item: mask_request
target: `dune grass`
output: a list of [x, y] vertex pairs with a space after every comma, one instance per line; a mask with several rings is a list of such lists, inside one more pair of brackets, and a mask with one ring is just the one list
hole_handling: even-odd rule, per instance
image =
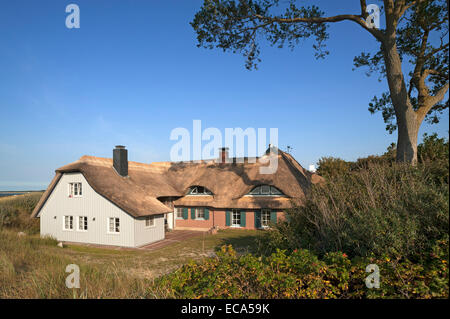
[[[143, 250], [121, 250], [72, 244], [63, 248], [57, 247], [57, 241], [50, 238], [39, 238], [39, 220], [30, 218], [31, 212], [43, 193], [37, 192], [22, 195], [0, 198], [0, 298], [157, 298], [164, 297], [166, 293], [156, 291], [152, 287], [153, 279], [171, 272], [192, 260], [197, 260], [214, 255], [217, 248], [225, 244], [231, 244], [239, 251], [243, 253], [255, 251], [260, 231], [224, 230], [215, 235], [197, 236], [153, 251]], [[68, 289], [65, 285], [65, 279], [69, 274], [65, 270], [68, 264], [77, 264], [80, 268], [80, 289]], [[19, 236], [23, 231], [25, 235]]]
[[[173, 271], [191, 260], [197, 260], [214, 255], [218, 247], [231, 242], [240, 243], [234, 246], [244, 252], [253, 251], [260, 233], [256, 231], [224, 230], [215, 235], [199, 236], [152, 251], [142, 250], [126, 250], [106, 249], [81, 245], [68, 245], [63, 248], [57, 247], [57, 241], [50, 238], [41, 238], [37, 235], [18, 236], [16, 230], [3, 229], [0, 233], [0, 298], [165, 298], [165, 291], [156, 291], [153, 282], [155, 278]], [[68, 264], [77, 264], [80, 268], [80, 289], [68, 289], [65, 285], [65, 279], [69, 274], [65, 270]]]

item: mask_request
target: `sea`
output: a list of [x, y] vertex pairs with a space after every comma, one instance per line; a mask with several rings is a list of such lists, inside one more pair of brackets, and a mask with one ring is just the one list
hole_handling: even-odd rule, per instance
[[23, 192], [0, 192], [0, 197], [12, 196], [17, 195], [21, 195], [25, 193]]

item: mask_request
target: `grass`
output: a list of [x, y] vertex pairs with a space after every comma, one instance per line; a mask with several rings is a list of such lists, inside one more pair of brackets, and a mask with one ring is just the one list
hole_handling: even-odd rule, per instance
[[[18, 236], [16, 231], [4, 229], [0, 233], [0, 298], [152, 298], [159, 298], [164, 296], [164, 292], [153, 291], [152, 284], [155, 278], [173, 271], [191, 260], [198, 260], [215, 254], [216, 250], [223, 245], [233, 243], [235, 248], [243, 253], [255, 251], [260, 231], [224, 230], [215, 235], [198, 236], [153, 251], [139, 250], [121, 250], [92, 247], [81, 245], [70, 245], [60, 248], [56, 246], [57, 241], [52, 239], [43, 239], [36, 235]], [[80, 266], [81, 275], [80, 282], [81, 288], [74, 291], [65, 287], [65, 279], [67, 275], [64, 268], [71, 263]]]
[[[39, 237], [39, 220], [29, 218], [31, 212], [43, 193], [30, 193], [28, 194], [0, 198], [0, 298], [144, 298], [160, 298], [165, 296], [165, 292], [152, 290], [152, 283], [155, 278], [171, 272], [192, 260], [198, 260], [214, 255], [219, 246], [232, 244], [239, 253], [254, 252], [257, 248], [257, 240], [261, 231], [233, 230], [234, 229], [220, 231], [215, 235], [206, 234], [177, 242], [156, 250], [149, 250], [100, 248], [84, 245], [70, 244], [62, 248], [57, 247], [57, 240]], [[65, 270], [68, 264], [76, 264], [80, 267], [81, 275], [80, 282], [81, 288], [74, 291], [65, 287], [65, 280], [68, 275]], [[25, 232], [26, 236], [18, 236], [18, 232]]]
[[35, 234], [39, 233], [39, 219], [30, 219], [30, 214], [41, 197], [43, 192], [32, 192], [26, 194], [13, 196], [1, 197], [0, 200], [0, 230], [3, 228], [26, 232], [28, 234]]

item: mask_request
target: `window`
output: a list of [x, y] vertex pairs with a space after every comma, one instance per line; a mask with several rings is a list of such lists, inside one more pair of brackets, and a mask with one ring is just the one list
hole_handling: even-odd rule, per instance
[[280, 190], [273, 186], [265, 185], [261, 185], [252, 189], [247, 195], [258, 196], [284, 196], [284, 195]]
[[78, 230], [83, 231], [87, 231], [88, 229], [88, 220], [87, 216], [79, 216], [78, 223]]
[[70, 198], [74, 197], [78, 197], [82, 196], [82, 183], [69, 183], [69, 196]]
[[73, 230], [73, 216], [64, 216], [63, 223], [64, 221], [63, 228], [65, 230]]
[[206, 188], [202, 186], [194, 186], [190, 188], [188, 192], [188, 195], [212, 195], [212, 192], [210, 191]]
[[261, 186], [261, 194], [264, 195], [269, 195], [270, 193], [270, 186], [266, 185], [262, 185], [264, 186]]
[[147, 216], [145, 219], [145, 227], [153, 227], [155, 225], [154, 216]]
[[232, 221], [231, 225], [240, 227], [241, 223], [241, 214], [239, 210], [232, 210]]
[[268, 227], [270, 222], [271, 215], [271, 211], [267, 209], [263, 209], [261, 212], [261, 226], [264, 227]]
[[198, 219], [205, 219], [205, 212], [204, 208], [195, 208], [195, 218]]
[[181, 208], [175, 208], [175, 215], [176, 219], [183, 219], [183, 209]]
[[271, 195], [283, 195], [283, 193], [279, 190], [276, 188], [272, 186], [271, 187]]
[[120, 231], [120, 219], [115, 217], [111, 218], [109, 218], [108, 231], [110, 233], [119, 233]]

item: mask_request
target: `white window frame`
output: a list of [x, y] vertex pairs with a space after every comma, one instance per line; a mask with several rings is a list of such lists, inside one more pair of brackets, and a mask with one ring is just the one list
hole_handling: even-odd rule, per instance
[[[120, 234], [120, 229], [121, 227], [120, 222], [120, 218], [118, 217], [108, 217], [107, 220], [107, 233], [112, 234]], [[114, 221], [114, 229], [115, 230], [111, 231], [111, 222], [112, 218]], [[118, 225], [118, 227], [119, 231], [116, 231], [117, 223]]]
[[[196, 185], [198, 186], [194, 186], [190, 187], [190, 188], [187, 195], [200, 196], [209, 196], [213, 195], [211, 191], [206, 188], [207, 187]], [[198, 190], [199, 187], [201, 187], [203, 188], [203, 192], [199, 193]]]
[[[261, 185], [261, 189], [260, 194], [264, 196], [271, 195], [271, 189], [269, 185]], [[263, 188], [264, 189], [267, 188], [267, 192], [263, 192]]]
[[68, 183], [68, 196], [69, 198], [73, 198], [82, 197], [83, 193], [82, 184], [81, 182], [70, 182], [72, 183]]
[[[78, 216], [78, 223], [77, 230], [80, 231], [87, 232], [88, 230], [88, 217], [86, 216]], [[82, 228], [81, 227], [81, 226], [86, 226]], [[82, 220], [83, 218], [83, 222]], [[87, 229], [84, 229], [85, 228]]]
[[[155, 227], [156, 223], [155, 225], [155, 216], [146, 216], [145, 219], [145, 228], [151, 228]], [[151, 224], [147, 224], [147, 222], [150, 222], [151, 220]]]
[[[241, 214], [240, 210], [233, 209], [231, 213], [231, 227], [241, 227]], [[235, 221], [237, 220], [239, 221], [236, 225]], [[235, 218], [235, 213], [237, 217], [238, 216], [239, 217]]]
[[[198, 220], [205, 220], [205, 209], [203, 208], [195, 208], [195, 219]], [[203, 216], [201, 217], [199, 217], [200, 214], [198, 213], [202, 212]]]
[[[269, 209], [262, 209], [261, 212], [261, 227], [264, 228], [269, 228], [270, 223], [271, 219], [271, 210]], [[268, 215], [266, 223], [264, 223], [264, 217], [263, 217], [265, 214]]]
[[[73, 215], [64, 215], [63, 218], [63, 230], [66, 231], [73, 231], [74, 229], [74, 224]], [[66, 228], [66, 219], [67, 217], [69, 221], [69, 225], [71, 225], [71, 228]]]
[[[255, 187], [247, 194], [244, 196], [248, 196], [267, 197], [286, 197], [286, 195], [280, 190], [274, 186], [268, 185], [260, 185]], [[263, 188], [270, 188], [264, 193], [262, 192]]]
[[[184, 219], [183, 216], [183, 208], [181, 207], [176, 207], [175, 210], [175, 218], [180, 220], [183, 219]], [[180, 213], [180, 216], [177, 215]]]

